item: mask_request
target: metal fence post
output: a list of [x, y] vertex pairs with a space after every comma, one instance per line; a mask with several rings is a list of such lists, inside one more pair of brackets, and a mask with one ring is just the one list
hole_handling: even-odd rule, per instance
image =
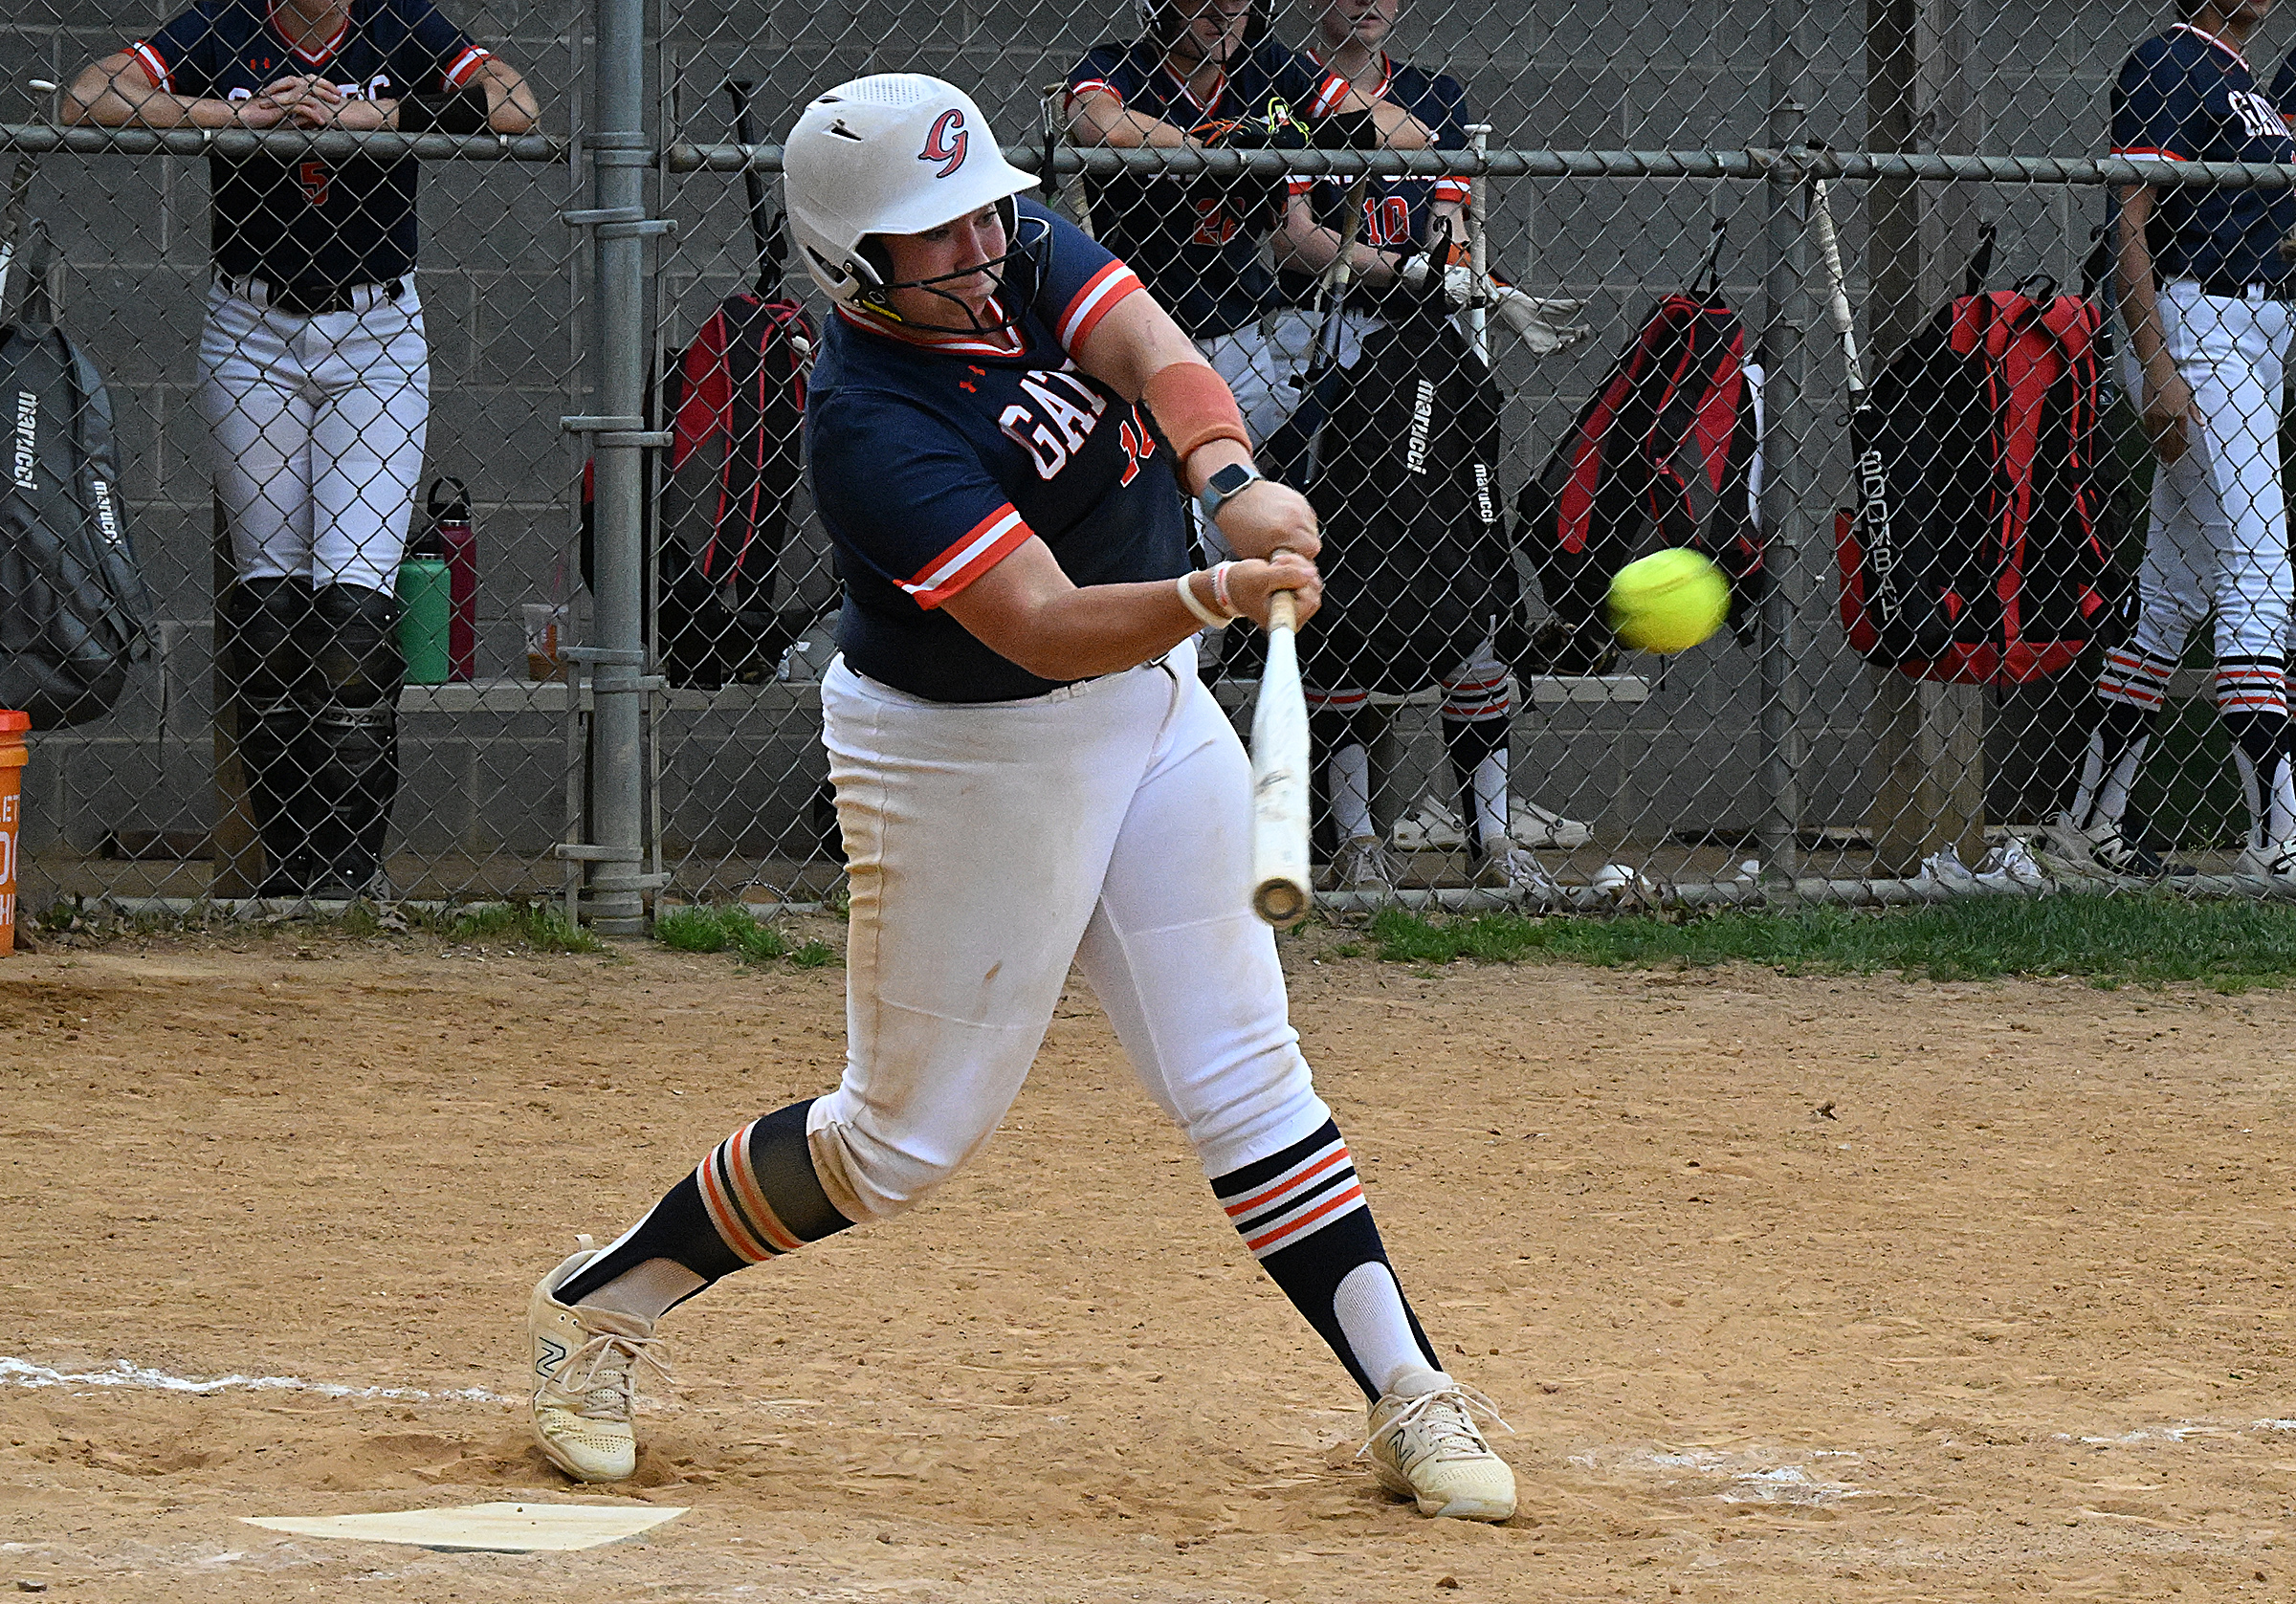
[[[1767, 253], [1761, 353], [1765, 373], [1766, 447], [1762, 514], [1770, 584], [1760, 613], [1758, 677], [1762, 809], [1759, 835], [1765, 876], [1788, 883], [1798, 873], [1802, 766], [1808, 743], [1803, 724], [1805, 695], [1796, 666], [1801, 654], [1805, 555], [1815, 547], [1807, 533], [1816, 487], [1812, 420], [1801, 397], [1809, 303], [1803, 289], [1803, 209], [1807, 187], [1797, 165], [1780, 161], [1766, 183]], [[1781, 155], [1802, 140], [1807, 112], [1806, 0], [1787, 0], [1770, 7], [1768, 146]]]
[[642, 748], [645, 681], [642, 510], [644, 449], [659, 443], [645, 419], [644, 268], [647, 240], [670, 226], [646, 216], [645, 181], [653, 158], [645, 127], [645, 0], [597, 0], [593, 102], [598, 127], [588, 135], [594, 210], [570, 214], [568, 221], [595, 229], [593, 297], [598, 415], [567, 421], [594, 435], [594, 647], [578, 654], [591, 666], [594, 711], [589, 723], [587, 843], [561, 851], [585, 862], [588, 922], [603, 934], [639, 934], [644, 928], [645, 772]]

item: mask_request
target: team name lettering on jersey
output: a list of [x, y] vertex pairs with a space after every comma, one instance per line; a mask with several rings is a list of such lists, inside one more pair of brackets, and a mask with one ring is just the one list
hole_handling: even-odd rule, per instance
[[2253, 138], [2287, 138], [2290, 131], [2285, 119], [2264, 96], [2252, 90], [2233, 90], [2228, 92], [2228, 99], [2235, 113], [2241, 120], [2247, 134]]
[[938, 179], [948, 177], [960, 167], [965, 159], [970, 137], [963, 127], [963, 112], [953, 107], [941, 115], [931, 127], [925, 146], [918, 156], [919, 161], [946, 163], [934, 176]]
[[1041, 479], [1054, 478], [1082, 448], [1106, 410], [1107, 399], [1077, 379], [1072, 372], [1059, 369], [1030, 369], [1020, 381], [1020, 388], [1033, 406], [1011, 405], [1005, 407], [998, 420], [1001, 431], [1027, 450]]

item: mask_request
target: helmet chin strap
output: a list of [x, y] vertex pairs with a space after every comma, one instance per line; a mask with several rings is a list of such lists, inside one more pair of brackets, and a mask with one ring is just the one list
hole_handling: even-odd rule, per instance
[[[986, 303], [999, 314], [994, 320], [985, 322], [963, 297], [936, 286], [952, 278], [970, 277], [985, 270], [985, 264], [929, 279], [903, 281], [870, 288], [854, 297], [857, 305], [873, 316], [907, 329], [937, 334], [989, 336], [1008, 332], [1018, 320], [1004, 309], [994, 291]], [[966, 319], [965, 326], [923, 321], [904, 316], [891, 303], [891, 292], [901, 289], [919, 290], [950, 303]], [[997, 275], [997, 290], [1003, 289], [1002, 275]]]
[[[1029, 260], [1034, 241], [1021, 237], [1022, 228], [1017, 219], [1014, 234], [1004, 253], [985, 261], [921, 279], [872, 282], [854, 296], [855, 304], [874, 316], [908, 329], [935, 334], [990, 336], [1005, 333], [1017, 326], [1018, 315], [1006, 310], [1001, 297], [1015, 260]], [[929, 322], [906, 317], [892, 305], [891, 293], [902, 289], [918, 290], [946, 301], [964, 317], [963, 324]], [[995, 283], [987, 303], [997, 315], [985, 322], [964, 298], [939, 286], [954, 280], [970, 278], [985, 272]], [[875, 268], [863, 256], [855, 266], [870, 266], [870, 276], [875, 279]]]

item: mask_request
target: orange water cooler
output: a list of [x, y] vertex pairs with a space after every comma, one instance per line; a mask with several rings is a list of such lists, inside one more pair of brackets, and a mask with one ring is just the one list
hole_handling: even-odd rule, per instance
[[21, 778], [29, 755], [27, 739], [31, 723], [30, 714], [24, 712], [0, 710], [0, 956], [13, 953], [17, 901], [18, 846], [22, 823]]

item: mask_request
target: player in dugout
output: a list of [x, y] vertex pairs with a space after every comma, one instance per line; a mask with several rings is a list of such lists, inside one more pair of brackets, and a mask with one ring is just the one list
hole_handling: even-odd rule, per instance
[[[1431, 129], [1411, 112], [1288, 50], [1269, 36], [1265, 0], [1137, 0], [1142, 33], [1137, 40], [1094, 46], [1070, 75], [1066, 98], [1070, 136], [1077, 143], [1121, 148], [1294, 147], [1425, 149], [1434, 143]], [[1265, 344], [1259, 319], [1281, 303], [1274, 277], [1263, 258], [1263, 244], [1281, 223], [1292, 185], [1283, 180], [1194, 181], [1128, 175], [1087, 179], [1085, 193], [1096, 237], [1134, 270], [1233, 386], [1238, 374], [1256, 365]]]
[[[415, 271], [417, 161], [360, 156], [340, 162], [265, 153], [210, 160], [212, 278], [200, 342], [198, 404], [211, 439], [213, 489], [228, 526], [234, 578], [217, 604], [239, 672], [238, 749], [267, 868], [259, 894], [279, 897], [388, 895], [381, 856], [399, 780], [396, 704], [406, 670], [396, 636], [396, 579], [426, 452], [430, 368]], [[152, 33], [85, 67], [63, 97], [66, 121], [119, 126], [521, 134], [534, 128], [540, 109], [522, 77], [423, 0], [200, 0]]]
[[[1351, 288], [1336, 332], [1334, 359], [1342, 370], [1355, 368], [1371, 335], [1385, 325], [1382, 303], [1439, 288], [1455, 307], [1481, 298], [1534, 355], [1548, 355], [1577, 341], [1588, 330], [1552, 320], [1578, 310], [1577, 301], [1542, 300], [1472, 275], [1467, 261], [1467, 180], [1373, 179], [1361, 187], [1333, 180], [1293, 183], [1274, 243], [1280, 307], [1264, 315], [1250, 362], [1222, 363], [1256, 441], [1269, 441], [1298, 407], [1322, 319], [1315, 311], [1321, 282], [1343, 246], [1350, 195], [1359, 193], [1361, 211], [1347, 248]], [[1531, 849], [1578, 846], [1592, 838], [1591, 826], [1509, 794], [1509, 737], [1515, 706], [1509, 669], [1497, 655], [1495, 631], [1481, 648], [1435, 672], [1443, 693], [1441, 723], [1460, 803], [1456, 812], [1433, 792], [1415, 804], [1398, 829], [1399, 844], [1420, 846], [1466, 846], [1479, 881], [1546, 894], [1554, 884]], [[1329, 872], [1334, 889], [1374, 892], [1394, 888], [1402, 873], [1374, 826], [1372, 753], [1381, 713], [1363, 686], [1310, 684], [1307, 692], [1336, 844]], [[1336, 74], [1376, 100], [1400, 107], [1431, 130], [1434, 149], [1462, 150], [1468, 146], [1466, 92], [1455, 77], [1395, 60], [1387, 51], [1403, 0], [1325, 0], [1306, 59], [1318, 72]]]

